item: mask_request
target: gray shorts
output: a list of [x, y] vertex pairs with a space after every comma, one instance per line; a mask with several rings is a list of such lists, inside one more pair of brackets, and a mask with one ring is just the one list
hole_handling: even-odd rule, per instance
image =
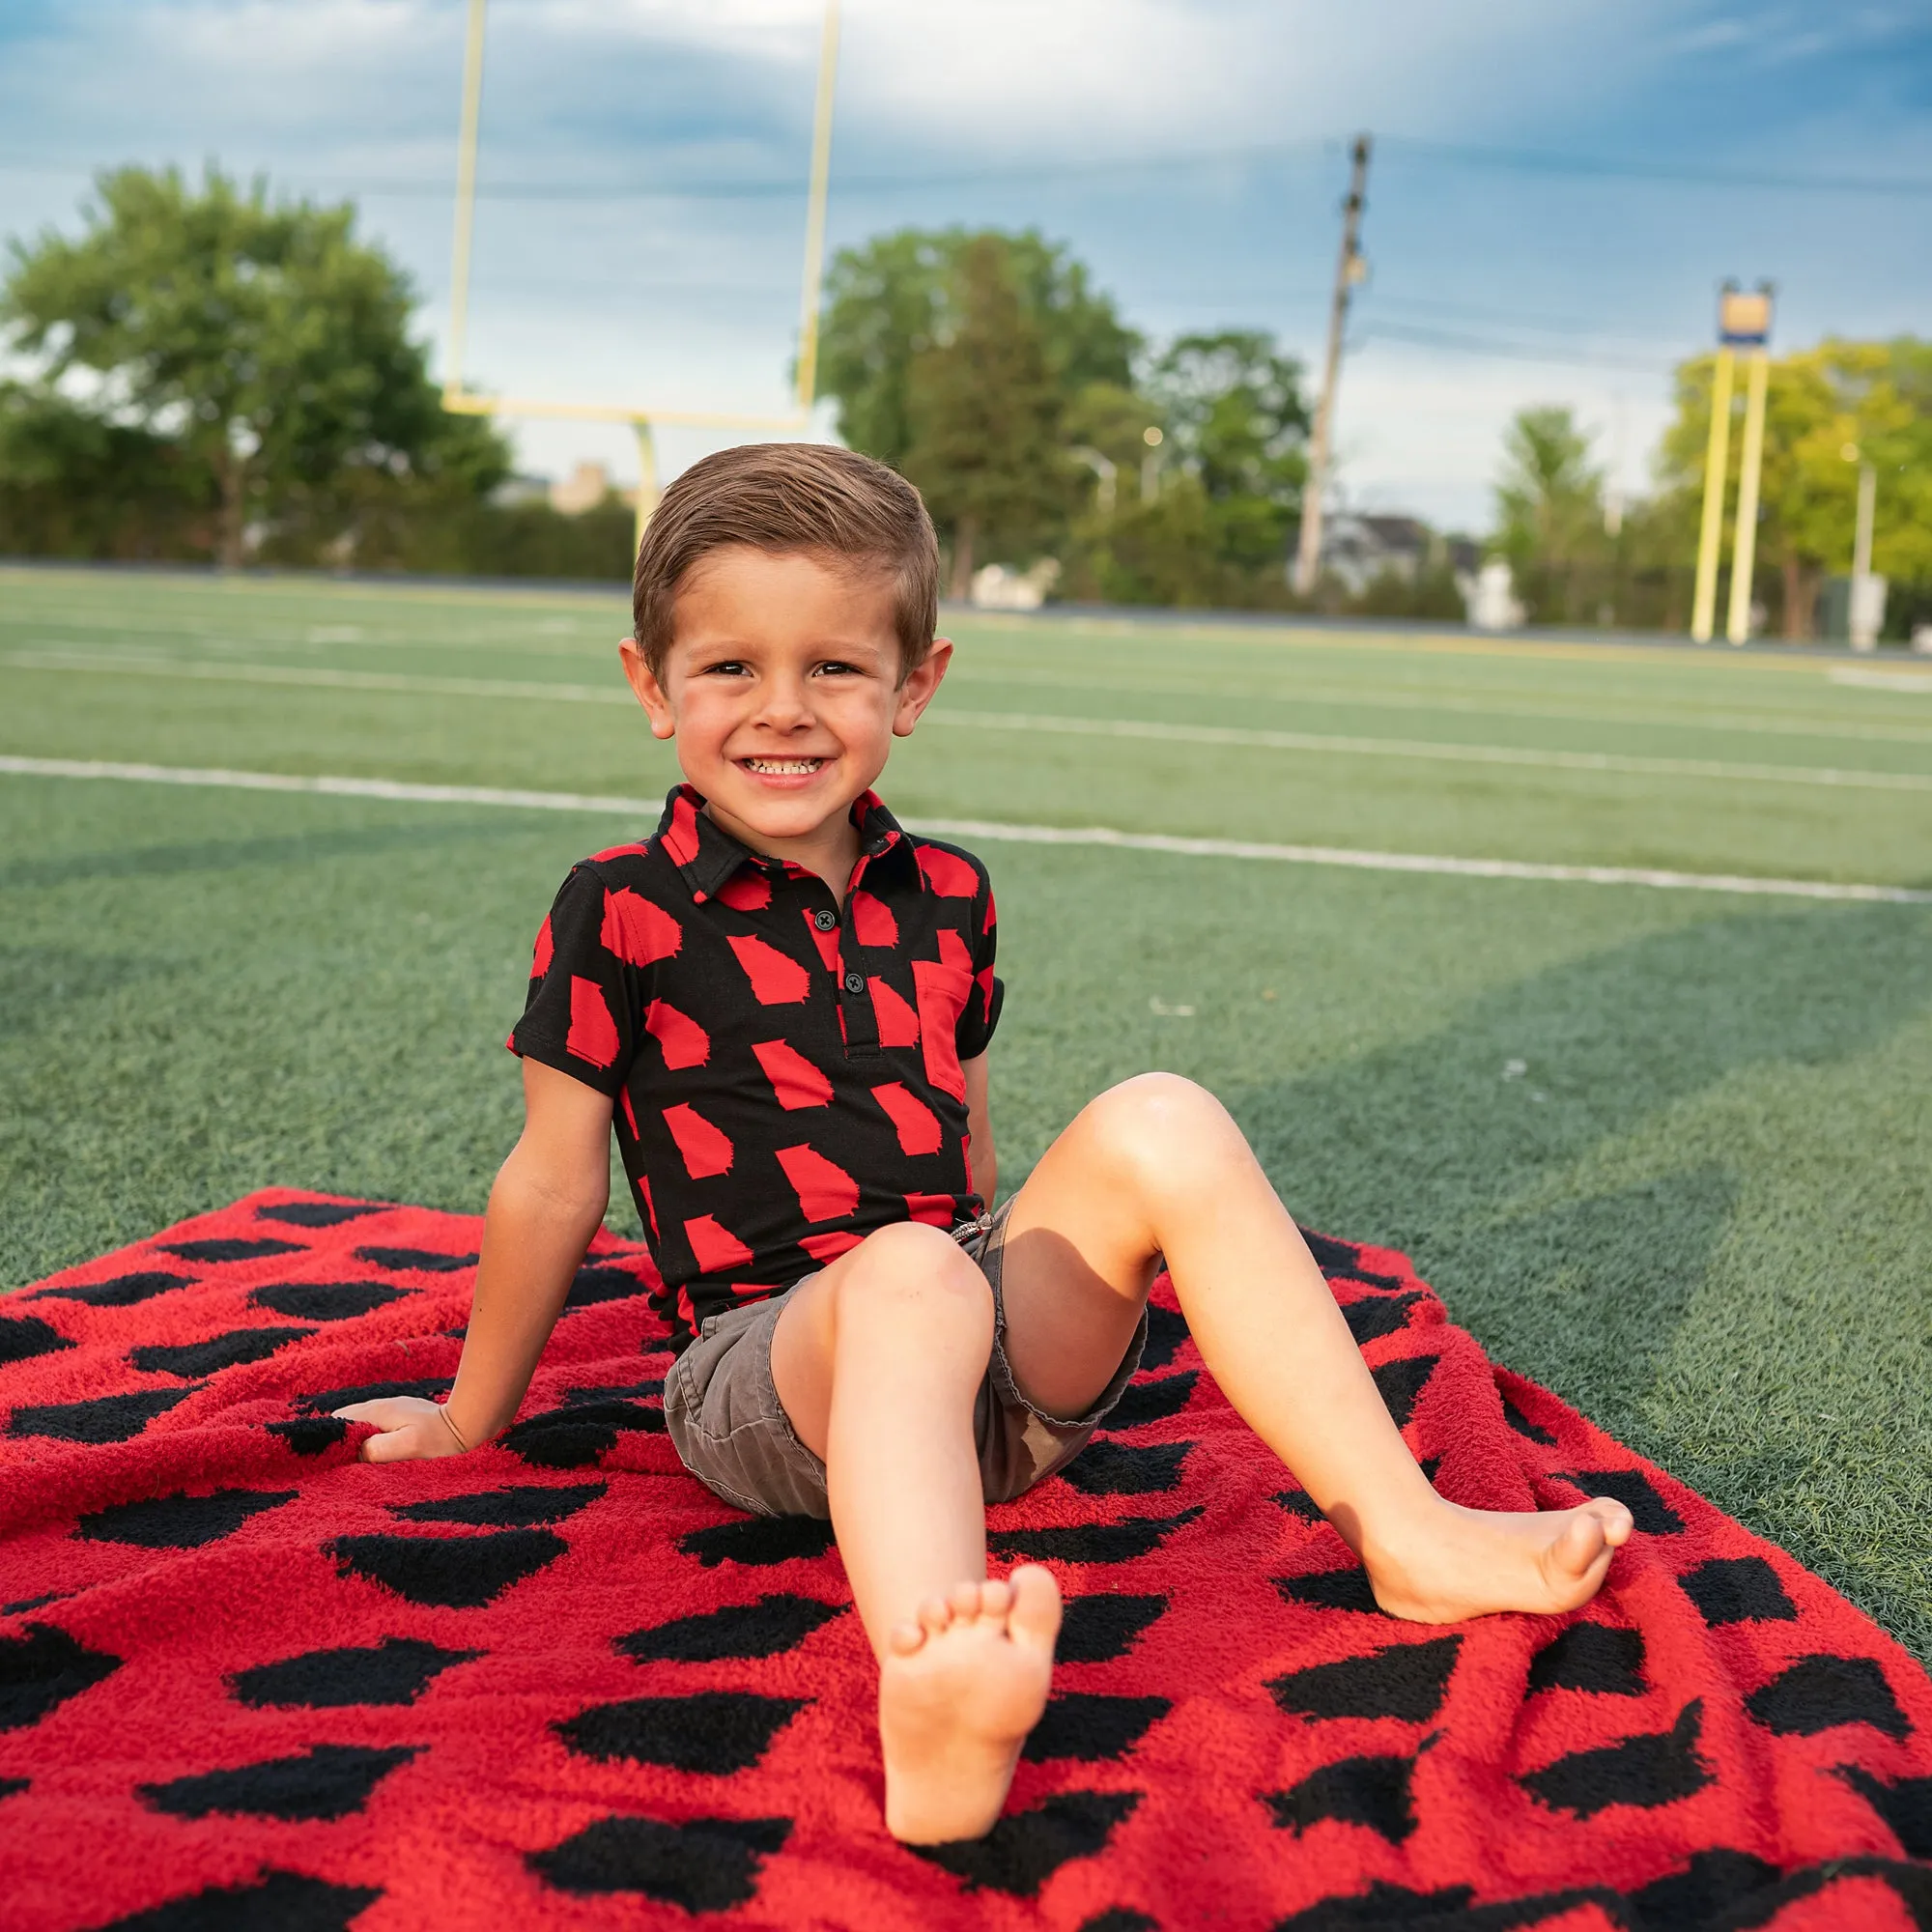
[[[810, 1275], [782, 1293], [711, 1316], [666, 1378], [664, 1405], [668, 1433], [687, 1469], [726, 1501], [758, 1515], [830, 1518], [825, 1465], [797, 1436], [776, 1392], [771, 1364], [771, 1341], [786, 1297]], [[1001, 1263], [1010, 1199], [995, 1213], [953, 1229], [953, 1236], [981, 1268], [991, 1289], [995, 1321], [991, 1354], [974, 1403], [973, 1432], [986, 1502], [1009, 1501], [1061, 1468], [1078, 1453], [1122, 1394], [1140, 1363], [1149, 1326], [1145, 1311], [1118, 1369], [1091, 1410], [1075, 1420], [1051, 1416], [1020, 1393], [1006, 1355]]]

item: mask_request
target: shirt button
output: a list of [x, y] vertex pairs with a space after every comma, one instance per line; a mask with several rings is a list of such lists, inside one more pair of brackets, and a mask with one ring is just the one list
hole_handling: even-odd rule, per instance
[[817, 930], [827, 932], [834, 930], [838, 923], [837, 914], [828, 909], [822, 909], [813, 913], [812, 922]]
[[866, 991], [866, 981], [864, 976], [857, 972], [848, 972], [844, 977], [844, 988], [851, 993], [857, 994]]

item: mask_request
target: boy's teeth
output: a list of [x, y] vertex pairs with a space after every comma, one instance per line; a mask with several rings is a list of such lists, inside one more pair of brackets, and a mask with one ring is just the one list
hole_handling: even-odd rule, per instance
[[774, 759], [753, 757], [745, 761], [753, 771], [766, 775], [806, 775], [817, 770], [824, 760], [816, 758]]

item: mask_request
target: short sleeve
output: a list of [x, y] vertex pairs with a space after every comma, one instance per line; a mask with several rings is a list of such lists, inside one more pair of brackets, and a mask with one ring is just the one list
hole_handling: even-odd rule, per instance
[[536, 938], [525, 1010], [506, 1043], [512, 1052], [554, 1067], [613, 1097], [627, 1079], [638, 1031], [635, 1016], [639, 1010], [633, 966], [606, 944], [611, 895], [593, 867], [580, 864], [563, 883]]
[[973, 902], [974, 936], [971, 948], [974, 983], [955, 1029], [955, 1048], [961, 1063], [980, 1057], [986, 1051], [998, 1023], [1004, 1000], [1004, 984], [993, 972], [997, 947], [997, 916], [990, 883], [982, 869], [980, 889]]

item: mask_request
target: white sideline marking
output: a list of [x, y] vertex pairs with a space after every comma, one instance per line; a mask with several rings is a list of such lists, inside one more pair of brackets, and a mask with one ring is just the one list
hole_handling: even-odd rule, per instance
[[[1346, 756], [1426, 760], [1648, 776], [1932, 793], [1932, 775], [1840, 768], [1820, 768], [1374, 737], [1302, 733], [1270, 729], [935, 707], [923, 722], [976, 729], [1190, 744]], [[434, 675], [207, 662], [121, 653], [51, 650], [12, 652], [0, 662], [21, 669], [119, 672], [273, 685], [629, 706], [636, 701], [627, 690], [610, 686], [443, 677]]]
[[[1069, 828], [966, 819], [910, 817], [907, 829], [929, 836], [1046, 845], [1094, 846], [1200, 858], [1236, 859], [1396, 872], [1528, 881], [1629, 886], [1841, 901], [1932, 904], [1932, 892], [1882, 885], [1690, 873], [1661, 869], [1530, 863], [1133, 833], [1103, 827]], [[653, 799], [416, 782], [340, 776], [310, 776], [87, 760], [47, 759], [0, 754], [0, 775], [85, 780], [108, 780], [275, 792], [318, 794], [433, 804], [454, 804], [654, 817], [662, 807]]]
[[1298, 733], [1267, 729], [935, 708], [925, 715], [930, 722], [999, 730], [1191, 743], [1363, 756], [1548, 768], [1635, 775], [1932, 792], [1932, 775], [1834, 768], [1795, 767], [1630, 754]]
[[1856, 668], [1835, 668], [1827, 674], [1833, 684], [1932, 696], [1932, 671], [1895, 671]]

